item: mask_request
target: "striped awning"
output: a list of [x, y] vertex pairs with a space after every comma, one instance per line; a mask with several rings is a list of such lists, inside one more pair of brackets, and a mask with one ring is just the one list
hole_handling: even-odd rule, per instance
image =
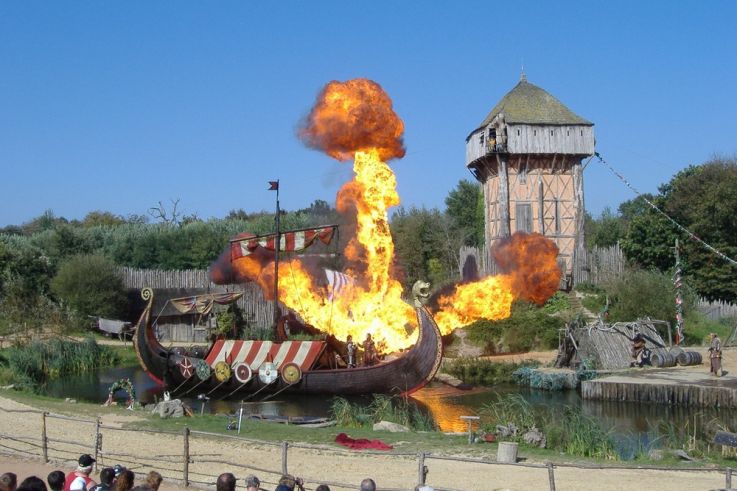
[[270, 361], [278, 367], [291, 362], [296, 363], [304, 371], [311, 368], [325, 347], [325, 341], [287, 341], [280, 343], [276, 343], [269, 341], [239, 340], [218, 340], [213, 346], [206, 358], [206, 362], [213, 367], [218, 361], [226, 361], [231, 367], [238, 363], [245, 362], [255, 371], [265, 362]]
[[[285, 232], [280, 234], [279, 247], [279, 252], [297, 252], [305, 249], [311, 245], [317, 240], [325, 244], [330, 244], [336, 229], [335, 226], [324, 227], [304, 230]], [[256, 249], [260, 247], [264, 248], [270, 251], [276, 251], [276, 234], [257, 237], [245, 237], [241, 239], [231, 240], [231, 260], [250, 255]]]

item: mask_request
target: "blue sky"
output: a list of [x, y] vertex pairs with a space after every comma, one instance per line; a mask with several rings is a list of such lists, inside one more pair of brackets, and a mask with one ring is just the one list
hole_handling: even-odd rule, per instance
[[[681, 168], [706, 160], [714, 153], [735, 155], [737, 146], [737, 2], [356, 2], [58, 2], [0, 1], [0, 226], [25, 222], [49, 209], [66, 218], [81, 218], [91, 210], [143, 214], [160, 200], [180, 199], [180, 209], [204, 218], [221, 217], [237, 207], [250, 211], [273, 208], [273, 194], [266, 191], [268, 180], [280, 179], [282, 207], [291, 210], [308, 206], [315, 198], [333, 202], [337, 188], [351, 176], [351, 168], [300, 144], [294, 130], [326, 81], [371, 77], [386, 89], [406, 127], [407, 157], [391, 163], [397, 174], [400, 197], [405, 206], [443, 207], [444, 198], [460, 179], [472, 177], [464, 167], [464, 140], [500, 98], [517, 83], [523, 62], [529, 81], [549, 91], [575, 112], [596, 123], [597, 150], [642, 192], [652, 192]], [[586, 206], [595, 215], [634, 196], [600, 164], [591, 163], [585, 173]]]

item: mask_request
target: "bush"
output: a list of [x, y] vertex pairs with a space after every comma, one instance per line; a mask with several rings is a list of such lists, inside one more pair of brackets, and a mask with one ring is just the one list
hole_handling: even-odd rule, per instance
[[330, 410], [331, 416], [339, 426], [358, 428], [369, 427], [380, 421], [387, 421], [397, 423], [414, 430], [423, 431], [431, 431], [436, 428], [431, 417], [421, 412], [416, 405], [403, 398], [374, 394], [371, 402], [368, 406], [357, 403], [353, 404], [341, 397], [333, 397]]
[[63, 374], [75, 374], [87, 372], [106, 366], [115, 365], [119, 359], [117, 354], [107, 346], [98, 345], [91, 337], [82, 342], [76, 342], [59, 339], [53, 339], [46, 341], [37, 341], [24, 345], [15, 346], [7, 350], [6, 355], [8, 366], [16, 378], [23, 380], [28, 380], [35, 385], [43, 383], [46, 379], [59, 377]]
[[488, 386], [506, 383], [510, 383], [515, 380], [513, 374], [521, 368], [538, 367], [539, 363], [535, 361], [520, 363], [498, 363], [488, 359], [468, 358], [464, 357], [447, 362], [443, 365], [442, 370], [468, 384]]
[[107, 258], [97, 255], [78, 255], [68, 259], [60, 265], [58, 272], [51, 282], [51, 291], [68, 306], [82, 315], [88, 315], [115, 318], [120, 317], [126, 304], [126, 296], [121, 277], [114, 263]]
[[558, 346], [558, 329], [562, 328], [565, 322], [561, 319], [547, 314], [545, 309], [523, 301], [513, 303], [511, 317], [498, 321], [482, 320], [474, 322], [466, 327], [471, 341], [484, 347], [485, 353], [492, 354], [501, 351], [522, 352], [534, 349], [552, 349]]
[[[621, 278], [606, 284], [605, 288], [609, 294], [611, 304], [608, 317], [610, 322], [623, 321], [632, 321], [638, 318], [649, 317], [653, 319], [665, 320], [675, 326], [675, 310], [674, 306], [675, 292], [673, 283], [670, 275], [654, 271], [635, 270], [629, 272]], [[687, 312], [695, 307], [696, 297], [692, 291], [686, 290], [683, 300], [684, 311]]]

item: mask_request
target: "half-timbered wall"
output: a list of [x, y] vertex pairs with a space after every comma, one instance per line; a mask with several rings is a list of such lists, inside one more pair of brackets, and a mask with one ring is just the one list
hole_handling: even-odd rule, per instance
[[[540, 233], [555, 241], [559, 249], [559, 261], [565, 261], [565, 272], [571, 274], [577, 233], [576, 224], [578, 210], [576, 192], [572, 169], [581, 159], [573, 156], [515, 156], [511, 155], [507, 161], [509, 228], [510, 232], [522, 231]], [[499, 200], [499, 176], [491, 173], [484, 184], [487, 241], [491, 247], [497, 241], [505, 236], [501, 222], [501, 209], [503, 205]]]

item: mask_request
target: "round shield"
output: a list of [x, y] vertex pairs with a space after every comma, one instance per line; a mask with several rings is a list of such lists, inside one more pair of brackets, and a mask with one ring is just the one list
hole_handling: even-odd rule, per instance
[[189, 358], [185, 357], [178, 363], [181, 375], [188, 380], [194, 373], [194, 366]]
[[195, 364], [195, 373], [201, 380], [205, 380], [209, 378], [211, 374], [211, 368], [204, 359], [199, 359]]
[[281, 371], [281, 376], [285, 383], [290, 384], [290, 385], [299, 382], [302, 376], [301, 368], [295, 363], [291, 362], [282, 366]]
[[236, 364], [234, 368], [234, 375], [237, 381], [243, 384], [248, 383], [251, 379], [253, 374], [251, 369], [249, 365], [241, 362]]
[[219, 361], [214, 365], [215, 378], [220, 382], [224, 382], [230, 379], [232, 373], [230, 365], [223, 361]]
[[266, 384], [270, 384], [276, 380], [278, 376], [278, 372], [275, 365], [271, 362], [265, 362], [260, 366], [259, 371], [259, 378], [262, 383]]

